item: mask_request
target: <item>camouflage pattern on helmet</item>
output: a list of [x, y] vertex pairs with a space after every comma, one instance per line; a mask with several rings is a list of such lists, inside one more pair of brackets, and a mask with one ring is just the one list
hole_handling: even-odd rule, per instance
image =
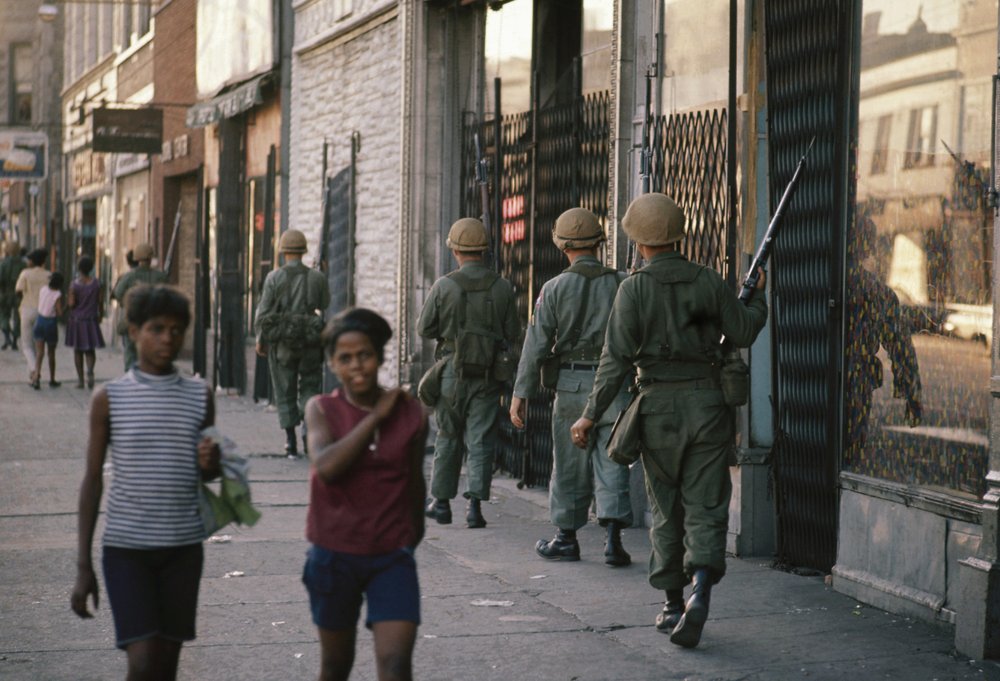
[[458, 252], [481, 252], [487, 250], [489, 246], [485, 227], [480, 220], [473, 218], [461, 218], [451, 226], [447, 239], [447, 246], [451, 249]]
[[283, 233], [280, 239], [279, 246], [279, 251], [283, 253], [302, 254], [307, 251], [307, 243], [306, 238], [302, 232], [294, 229], [290, 229]]
[[144, 242], [137, 245], [133, 250], [133, 258], [137, 261], [147, 261], [152, 259], [154, 252], [153, 246], [146, 242]]
[[647, 193], [638, 197], [631, 202], [622, 221], [622, 226], [627, 235], [636, 243], [648, 246], [665, 246], [681, 240], [685, 235], [685, 215], [678, 205], [667, 195], [660, 193]]
[[581, 208], [571, 208], [560, 215], [556, 222], [552, 232], [553, 243], [562, 250], [591, 248], [606, 240], [605, 234], [596, 215], [587, 209]]

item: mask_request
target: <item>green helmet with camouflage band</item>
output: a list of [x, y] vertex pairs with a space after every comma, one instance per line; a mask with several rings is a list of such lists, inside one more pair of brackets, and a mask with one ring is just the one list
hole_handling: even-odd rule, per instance
[[605, 234], [596, 215], [587, 209], [581, 208], [572, 208], [562, 213], [556, 221], [552, 234], [553, 243], [562, 250], [581, 249], [589, 249], [606, 240]]
[[480, 220], [473, 218], [461, 218], [452, 225], [449, 231], [447, 239], [447, 245], [451, 250], [459, 252], [482, 252], [487, 250], [489, 246], [485, 227]]
[[665, 246], [681, 240], [685, 235], [685, 215], [679, 206], [667, 195], [660, 193], [648, 193], [639, 196], [630, 203], [622, 222], [622, 226], [627, 235], [636, 243], [647, 246]]

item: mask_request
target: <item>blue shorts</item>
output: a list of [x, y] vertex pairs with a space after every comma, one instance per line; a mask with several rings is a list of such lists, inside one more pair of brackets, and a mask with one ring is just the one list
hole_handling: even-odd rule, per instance
[[366, 627], [371, 628], [373, 624], [386, 621], [407, 621], [420, 625], [420, 597], [416, 566], [412, 550], [402, 549], [386, 554], [366, 556], [336, 552], [314, 545], [308, 550], [302, 580], [308, 590], [313, 620], [317, 627], [332, 631], [355, 628], [358, 620], [363, 597], [367, 599]]
[[199, 543], [185, 546], [156, 549], [132, 549], [104, 546], [102, 560], [106, 588], [115, 627], [117, 648], [124, 649], [131, 643], [156, 637], [179, 642], [193, 640], [195, 636], [195, 622], [198, 594], [203, 564], [203, 546]]
[[33, 329], [33, 339], [37, 341], [41, 341], [50, 346], [58, 344], [58, 329], [57, 318], [38, 316]]

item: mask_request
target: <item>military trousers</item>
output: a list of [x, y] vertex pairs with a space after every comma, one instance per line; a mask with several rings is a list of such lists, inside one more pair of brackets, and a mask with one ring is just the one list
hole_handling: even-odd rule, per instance
[[127, 372], [137, 363], [137, 350], [134, 342], [128, 333], [121, 334], [122, 341], [124, 370]]
[[597, 517], [601, 522], [613, 520], [628, 526], [633, 523], [628, 467], [616, 463], [607, 456], [607, 444], [612, 426], [620, 411], [628, 404], [628, 393], [622, 392], [592, 429], [592, 435], [586, 451], [573, 445], [570, 432], [572, 425], [584, 410], [595, 376], [594, 370], [576, 370], [562, 369], [559, 375], [552, 417], [553, 467], [549, 488], [550, 521], [558, 528], [576, 530], [586, 525], [592, 500], [596, 500]]
[[499, 410], [500, 384], [486, 378], [459, 379], [449, 361], [443, 372], [440, 398], [435, 406], [435, 413], [438, 429], [434, 450], [430, 492], [435, 499], [451, 499], [457, 497], [463, 454], [466, 453], [466, 490], [463, 497], [484, 500], [489, 500], [495, 453], [496, 432]]
[[280, 343], [271, 347], [268, 357], [269, 372], [274, 390], [274, 398], [278, 413], [280, 428], [285, 429], [297, 426], [303, 420], [306, 401], [322, 391], [323, 361], [323, 350], [318, 347], [306, 348], [299, 352], [295, 352]]
[[11, 296], [0, 295], [0, 331], [9, 334], [13, 331], [17, 331], [18, 322], [14, 321], [19, 318], [19, 315], [15, 299]]
[[717, 582], [724, 575], [729, 505], [732, 489], [728, 460], [729, 449], [733, 446], [734, 416], [732, 408], [725, 405], [721, 391], [707, 380], [653, 385], [643, 396], [641, 415], [642, 457], [652, 515], [649, 581], [653, 587], [663, 590], [683, 588], [697, 569], [708, 568]]

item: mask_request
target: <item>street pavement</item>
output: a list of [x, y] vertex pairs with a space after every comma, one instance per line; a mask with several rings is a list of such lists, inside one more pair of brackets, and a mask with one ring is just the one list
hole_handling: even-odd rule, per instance
[[[637, 562], [629, 568], [610, 569], [603, 565], [603, 531], [593, 522], [579, 533], [583, 557], [580, 563], [549, 563], [534, 555], [535, 540], [550, 536], [545, 489], [518, 489], [513, 479], [498, 473], [493, 498], [483, 509], [489, 526], [481, 530], [431, 524], [417, 554], [422, 593], [422, 616], [414, 662], [416, 678], [450, 680], [691, 680], [880, 679], [919, 680], [1000, 679], [1000, 666], [955, 655], [951, 630], [868, 608], [826, 586], [821, 576], [801, 576], [771, 569], [767, 559], [730, 559], [728, 575], [713, 592], [712, 611], [700, 646], [692, 651], [678, 648], [651, 626], [663, 598], [644, 578], [649, 545], [645, 529], [626, 529], [623, 542]], [[95, 620], [80, 621], [68, 608], [75, 571], [76, 505], [87, 434], [88, 391], [76, 388], [71, 352], [62, 347], [58, 354], [59, 388], [30, 389], [21, 353], [0, 352], [0, 679], [7, 681], [75, 681], [123, 678], [125, 657], [114, 648], [110, 612], [103, 598]], [[314, 679], [318, 670], [319, 648], [300, 577], [306, 546], [303, 535], [308, 489], [308, 463], [279, 456], [283, 440], [275, 412], [242, 396], [216, 395], [218, 426], [250, 457], [254, 502], [264, 515], [255, 528], [226, 528], [220, 541], [208, 543], [198, 616], [198, 639], [183, 648], [179, 678], [190, 681]], [[375, 679], [371, 636], [361, 631], [353, 679]], [[98, 363], [98, 382], [120, 374], [121, 354], [102, 350]], [[456, 521], [465, 516], [462, 504], [454, 503]]]

